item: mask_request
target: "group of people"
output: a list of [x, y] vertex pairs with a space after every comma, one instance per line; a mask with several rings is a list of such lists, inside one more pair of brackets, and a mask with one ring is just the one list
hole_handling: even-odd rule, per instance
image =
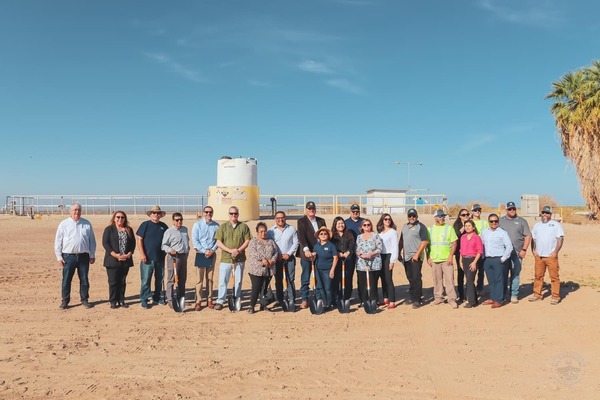
[[[239, 220], [239, 208], [229, 207], [229, 221], [219, 224], [213, 220], [213, 207], [205, 206], [199, 219], [193, 224], [191, 240], [181, 213], [173, 212], [171, 228], [160, 220], [167, 214], [156, 205], [146, 214], [151, 218], [143, 222], [134, 234], [124, 211], [115, 211], [103, 233], [104, 263], [107, 272], [110, 308], [128, 307], [125, 295], [128, 271], [133, 265], [133, 253], [137, 248], [140, 258], [140, 306], [145, 310], [156, 304], [172, 306], [172, 298], [185, 297], [189, 252], [195, 251], [195, 310], [209, 309], [222, 310], [227, 300], [228, 284], [233, 279], [231, 297], [240, 298], [244, 270], [247, 269], [251, 284], [249, 313], [255, 313], [257, 302], [266, 298], [271, 279], [275, 277], [275, 300], [280, 305], [289, 300], [295, 310], [296, 288], [296, 258], [300, 258], [300, 309], [308, 308], [312, 272], [314, 276], [316, 299], [322, 300], [325, 310], [333, 309], [339, 302], [352, 299], [354, 275], [357, 274], [357, 304], [374, 300], [379, 306], [391, 309], [397, 307], [393, 274], [396, 262], [403, 264], [409, 286], [407, 303], [418, 309], [423, 303], [422, 265], [425, 260], [431, 268], [434, 286], [432, 305], [448, 303], [454, 309], [462, 302], [465, 308], [477, 307], [486, 275], [489, 286], [489, 298], [482, 303], [497, 308], [508, 302], [518, 303], [522, 261], [530, 246], [535, 259], [535, 276], [531, 301], [541, 301], [544, 275], [548, 268], [551, 281], [551, 305], [560, 303], [560, 289], [558, 256], [565, 235], [560, 223], [552, 219], [552, 207], [543, 206], [541, 219], [531, 231], [526, 220], [518, 216], [513, 201], [506, 204], [506, 215], [501, 218], [493, 212], [486, 221], [481, 219], [481, 206], [475, 203], [470, 211], [461, 209], [453, 226], [445, 223], [446, 214], [441, 209], [434, 212], [434, 224], [428, 228], [418, 218], [417, 210], [411, 207], [406, 214], [407, 220], [399, 230], [390, 214], [384, 213], [376, 224], [360, 215], [360, 206], [352, 204], [350, 218], [335, 217], [330, 229], [321, 217], [316, 216], [316, 204], [310, 200], [305, 206], [305, 215], [298, 220], [297, 229], [287, 223], [285, 211], [275, 212], [274, 225], [270, 228], [263, 222], [257, 223], [253, 237], [248, 225]], [[63, 270], [61, 310], [69, 307], [72, 278], [77, 271], [80, 283], [81, 304], [89, 309], [89, 265], [95, 263], [96, 243], [91, 223], [81, 216], [81, 205], [75, 202], [70, 209], [70, 217], [60, 222], [55, 239], [55, 255]], [[218, 248], [222, 251], [219, 267], [217, 299], [213, 299], [213, 276]], [[260, 301], [260, 310], [270, 310], [265, 301]], [[177, 281], [177, 293], [172, 292]]]

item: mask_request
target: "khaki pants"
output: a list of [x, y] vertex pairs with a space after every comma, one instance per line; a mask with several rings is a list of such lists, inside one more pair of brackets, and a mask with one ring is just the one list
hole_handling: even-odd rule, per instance
[[541, 298], [542, 296], [542, 291], [546, 269], [548, 269], [551, 282], [551, 297], [554, 299], [560, 299], [560, 289], [559, 268], [558, 257], [535, 257], [535, 273], [533, 287], [534, 296]]
[[207, 296], [207, 301], [212, 302], [213, 285], [213, 281], [214, 265], [211, 267], [195, 267], [196, 271], [196, 281], [195, 288], [196, 304], [201, 304], [203, 300], [203, 291], [204, 285], [206, 282]]
[[434, 286], [434, 300], [444, 300], [444, 289], [446, 293], [447, 299], [449, 303], [456, 302], [457, 297], [454, 282], [454, 266], [450, 265], [446, 262], [432, 262], [432, 271]]

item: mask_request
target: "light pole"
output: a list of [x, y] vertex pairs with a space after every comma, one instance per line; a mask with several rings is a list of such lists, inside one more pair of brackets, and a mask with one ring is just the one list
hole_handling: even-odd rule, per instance
[[395, 165], [407, 165], [408, 183], [408, 189], [407, 193], [410, 192], [411, 188], [410, 183], [410, 169], [411, 165], [423, 166], [421, 165], [424, 163], [420, 162], [395, 162]]

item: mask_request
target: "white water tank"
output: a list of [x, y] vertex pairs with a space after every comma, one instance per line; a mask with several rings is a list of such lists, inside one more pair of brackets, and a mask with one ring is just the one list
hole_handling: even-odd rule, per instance
[[217, 176], [217, 186], [257, 186], [257, 160], [254, 158], [237, 158], [223, 157], [218, 161]]

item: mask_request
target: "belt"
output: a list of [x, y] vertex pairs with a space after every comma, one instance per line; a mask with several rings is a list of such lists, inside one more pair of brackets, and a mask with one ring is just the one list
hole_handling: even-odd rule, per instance
[[63, 253], [61, 254], [72, 256], [77, 256], [87, 254], [89, 253]]

